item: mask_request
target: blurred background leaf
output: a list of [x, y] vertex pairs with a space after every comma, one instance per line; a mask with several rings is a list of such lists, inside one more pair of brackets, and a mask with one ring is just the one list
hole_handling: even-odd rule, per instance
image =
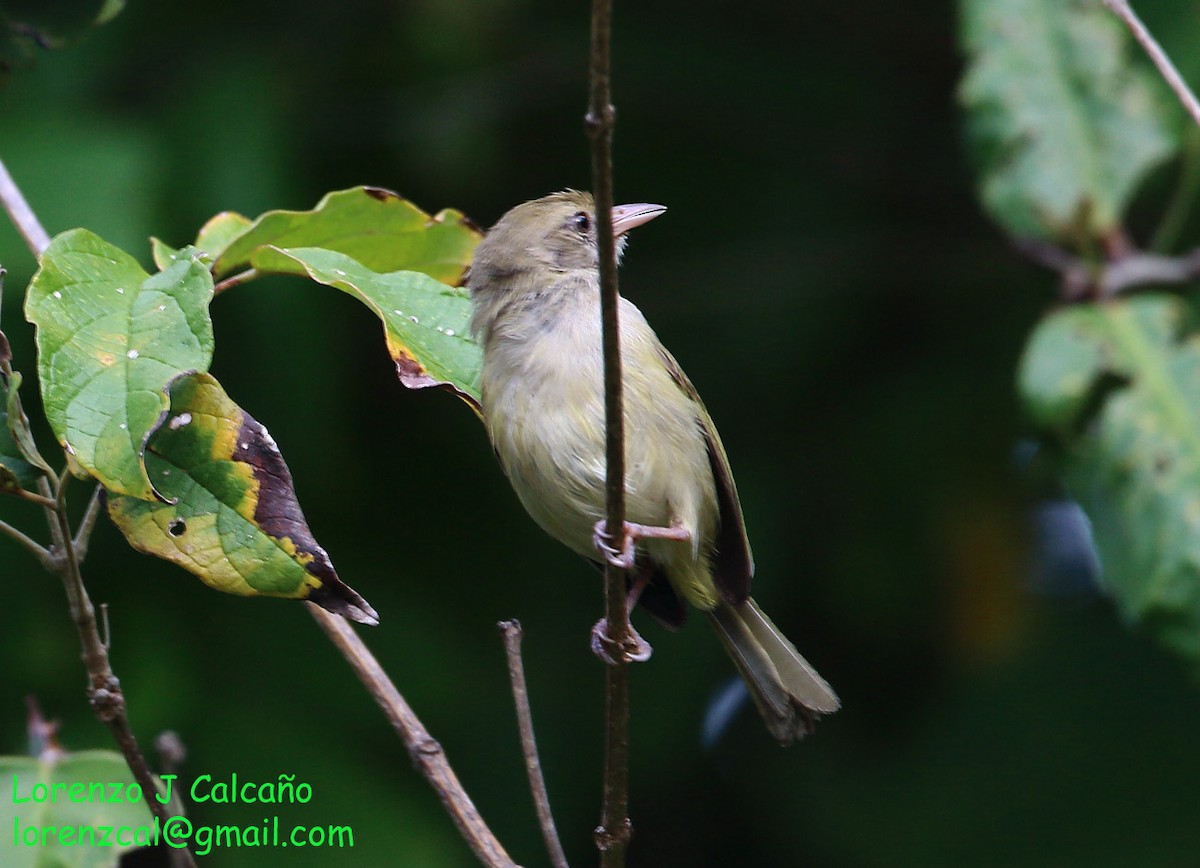
[[[14, 834], [3, 849], [6, 868], [108, 868], [117, 865], [121, 855], [135, 849], [133, 829], [148, 829], [153, 818], [141, 798], [128, 799], [129, 788], [136, 786], [122, 755], [114, 750], [92, 750], [48, 756], [0, 756], [0, 778], [6, 782], [4, 799], [0, 801], [0, 822]], [[82, 826], [109, 826], [112, 830], [109, 846], [85, 846], [69, 836], [59, 843], [59, 831]], [[100, 794], [83, 790], [84, 797], [71, 798], [71, 787], [88, 782], [103, 783]], [[47, 834], [46, 844], [12, 846], [19, 834], [22, 842], [37, 841], [40, 830], [51, 826], [57, 831]], [[115, 831], [120, 826], [128, 829], [123, 845], [117, 843]], [[140, 839], [143, 844], [149, 839], [144, 831]]]
[[1188, 305], [1172, 297], [1150, 296], [1108, 303], [1067, 308], [1048, 316], [1033, 333], [1020, 372], [1021, 394], [1035, 419], [1063, 452], [1061, 465], [1068, 487], [1091, 517], [1105, 573], [1105, 584], [1128, 619], [1145, 625], [1155, 635], [1194, 663], [1200, 663], [1200, 341]]
[[1098, 0], [1069, 0], [1047, 4], [1038, 0], [965, 0], [961, 3], [963, 44], [969, 61], [958, 95], [966, 110], [973, 153], [981, 168], [980, 195], [990, 215], [1011, 235], [1049, 238], [1087, 246], [1117, 227], [1138, 185], [1153, 168], [1175, 154], [1179, 147], [1180, 114], [1169, 92], [1119, 20]]

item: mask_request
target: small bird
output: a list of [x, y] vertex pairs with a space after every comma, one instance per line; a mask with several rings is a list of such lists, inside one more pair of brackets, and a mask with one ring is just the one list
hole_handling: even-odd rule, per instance
[[[629, 606], [639, 603], [672, 629], [684, 623], [687, 602], [705, 611], [745, 682], [770, 732], [784, 745], [810, 732], [818, 716], [838, 710], [839, 698], [748, 595], [754, 566], [727, 456], [712, 421], [690, 381], [634, 304], [621, 297], [618, 310], [624, 393], [627, 523], [622, 543], [614, 548], [605, 530], [606, 440], [598, 244], [592, 195], [569, 189], [514, 207], [495, 224], [477, 248], [466, 281], [472, 300], [471, 332], [483, 349], [482, 413], [492, 445], [523, 506], [547, 533], [592, 561], [610, 560], [630, 570]], [[631, 204], [612, 208], [612, 223], [619, 260], [630, 230], [665, 212], [663, 205]], [[605, 657], [603, 621], [593, 633], [593, 649]], [[651, 650], [641, 637], [628, 659], [646, 659]]]

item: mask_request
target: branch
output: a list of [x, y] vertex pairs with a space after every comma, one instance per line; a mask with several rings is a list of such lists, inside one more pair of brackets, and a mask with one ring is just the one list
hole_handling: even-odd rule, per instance
[[441, 745], [431, 736], [403, 698], [371, 652], [345, 620], [307, 602], [307, 609], [354, 670], [400, 736], [414, 765], [433, 787], [464, 838], [478, 859], [490, 868], [515, 868], [515, 864], [487, 826], [449, 764]]
[[0, 519], [0, 533], [10, 537], [28, 551], [49, 571], [54, 571], [54, 559], [50, 551], [18, 529]]
[[50, 238], [32, 210], [2, 161], [0, 161], [0, 200], [13, 223], [24, 238], [28, 247], [36, 257], [50, 244]]
[[1150, 285], [1177, 284], [1191, 281], [1200, 276], [1200, 248], [1178, 257], [1170, 257], [1131, 249], [1110, 258], [1107, 262], [1096, 264], [1076, 256], [1049, 242], [1036, 239], [1015, 239], [1013, 242], [1018, 251], [1036, 263], [1059, 273], [1062, 281], [1060, 293], [1064, 301], [1075, 302], [1092, 298], [1107, 299]]
[[[76, 551], [66, 513], [64, 494], [65, 478], [58, 483], [58, 491], [53, 493], [45, 477], [39, 480], [43, 495], [54, 500], [57, 506], [46, 508], [55, 552], [63, 553], [55, 569], [62, 579], [70, 610], [83, 650], [82, 656], [89, 676], [88, 699], [95, 715], [109, 729], [133, 775], [146, 797], [145, 801], [151, 812], [164, 827], [171, 817], [168, 807], [152, 796], [160, 791], [141, 751], [128, 720], [126, 704], [120, 684], [111, 667], [107, 645], [100, 635], [92, 603], [83, 583]], [[176, 866], [194, 866], [195, 862], [189, 849], [172, 850], [171, 861]]]
[[1141, 45], [1193, 120], [1200, 126], [1200, 104], [1169, 58], [1132, 9], [1127, 0], [1104, 0], [1106, 6], [1124, 22], [1135, 38]]
[[103, 487], [97, 484], [94, 489], [86, 511], [77, 529], [73, 542], [77, 559], [81, 562], [85, 559], [91, 535], [100, 510]]
[[517, 620], [499, 622], [498, 626], [503, 636], [526, 769], [538, 819], [549, 857], [554, 868], [569, 868], [554, 822], [537, 749], [521, 652], [522, 628]]
[[236, 286], [250, 281], [258, 277], [260, 273], [255, 268], [250, 268], [233, 275], [215, 284], [214, 289], [214, 297]]
[[[159, 789], [134, 736], [127, 717], [125, 701], [119, 682], [111, 667], [106, 646], [99, 634], [94, 609], [82, 580], [77, 553], [66, 512], [65, 475], [52, 486], [48, 478], [39, 478], [38, 485], [54, 546], [43, 564], [62, 579], [70, 610], [83, 650], [82, 656], [89, 676], [88, 700], [97, 718], [108, 727], [145, 797], [149, 809], [164, 827], [171, 816], [166, 807], [152, 797]], [[0, 201], [36, 257], [49, 245], [49, 237], [2, 162], [0, 162]], [[174, 866], [195, 866], [191, 852], [186, 849], [172, 850], [170, 858]]]
[[[623, 539], [625, 520], [624, 426], [615, 247], [612, 226], [613, 191], [611, 146], [615, 115], [611, 99], [610, 78], [611, 0], [592, 0], [589, 76], [590, 98], [584, 127], [591, 141], [592, 178], [599, 257], [602, 316], [606, 420], [606, 525], [610, 538]], [[606, 669], [606, 728], [602, 823], [595, 831], [595, 840], [605, 868], [623, 866], [632, 828], [628, 813], [629, 696], [629, 662], [622, 653]], [[606, 561], [605, 572], [607, 634], [617, 648], [627, 648], [632, 642], [626, 599], [625, 571]]]

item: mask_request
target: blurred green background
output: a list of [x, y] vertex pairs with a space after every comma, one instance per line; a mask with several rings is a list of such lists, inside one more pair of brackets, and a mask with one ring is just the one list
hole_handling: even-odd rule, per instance
[[[960, 71], [952, 4], [665, 3], [617, 5], [614, 38], [617, 200], [664, 202], [668, 215], [636, 233], [622, 272], [622, 291], [640, 305], [703, 394], [732, 458], [759, 568], [755, 596], [840, 693], [845, 706], [802, 745], [781, 751], [748, 708], [709, 743], [700, 736], [705, 710], [734, 673], [700, 617], [675, 636], [639, 619], [657, 654], [633, 675], [632, 866], [1186, 866], [1200, 849], [1199, 694], [1181, 662], [1123, 628], [1102, 598], [1030, 582], [1032, 494], [1013, 456], [1024, 429], [1013, 395], [1013, 371], [1027, 331], [1055, 297], [1053, 278], [1022, 262], [977, 210], [953, 94]], [[590, 180], [581, 120], [586, 98], [587, 3], [216, 0], [202, 6], [138, 3], [67, 51], [44, 54], [0, 89], [0, 153], [51, 233], [84, 225], [149, 262], [147, 236], [182, 245], [212, 213], [310, 207], [327, 191], [365, 182], [393, 188], [430, 211], [455, 206], [486, 226], [514, 203]], [[586, 641], [602, 602], [596, 574], [534, 527], [515, 501], [471, 412], [446, 394], [408, 392], [396, 381], [376, 319], [346, 296], [296, 279], [242, 287], [215, 303], [216, 377], [279, 441], [312, 528], [343, 576], [381, 612], [382, 626], [364, 633], [517, 861], [545, 863], [524, 778], [497, 620], [521, 619], [535, 720], [559, 828], [574, 864], [590, 864], [599, 813], [603, 674]], [[95, 600], [109, 604], [113, 660], [143, 744], [172, 728], [190, 750], [181, 774], [266, 780], [290, 773], [314, 787], [311, 803], [279, 809], [284, 822], [352, 824], [355, 865], [462, 866], [474, 861], [380, 713], [299, 604], [219, 596], [176, 567], [130, 552], [112, 526], [100, 526], [84, 572]], [[83, 672], [60, 586], [7, 538], [0, 538], [0, 578], [6, 602], [0, 646], [0, 754], [24, 751], [24, 696], [34, 695], [74, 749], [111, 745], [85, 704]], [[9, 271], [1, 322], [32, 385], [32, 334], [19, 305], [34, 262], [8, 223], [0, 226], [0, 261]], [[1138, 3], [1190, 80], [1200, 81], [1200, 4]], [[331, 865], [346, 852], [219, 851], [207, 865]], [[261, 824], [260, 805], [194, 806], [195, 822]], [[4, 500], [0, 518], [42, 530], [34, 508]]]

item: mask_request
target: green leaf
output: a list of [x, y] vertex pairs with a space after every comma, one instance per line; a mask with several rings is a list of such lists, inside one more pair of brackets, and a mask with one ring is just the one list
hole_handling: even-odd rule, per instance
[[211, 255], [215, 261], [228, 247], [231, 243], [253, 226], [253, 221], [237, 212], [227, 211], [216, 215], [203, 226], [198, 234], [195, 246]]
[[108, 513], [134, 548], [175, 563], [194, 574], [211, 587], [226, 593], [308, 599], [333, 612], [363, 623], [376, 624], [379, 618], [369, 604], [339, 579], [327, 555], [312, 536], [296, 498], [289, 469], [266, 429], [236, 405], [211, 375], [197, 374], [182, 378], [171, 387], [170, 417], [151, 439], [145, 457], [153, 484], [170, 502], [151, 502], [133, 497], [113, 496], [108, 499]]
[[[15, 371], [7, 376], [0, 372], [0, 492], [35, 491], [37, 479], [45, 473], [51, 472], [34, 448], [18, 396], [18, 390], [21, 383], [21, 375]], [[0, 333], [0, 343], [4, 335]]]
[[980, 194], [987, 212], [1011, 234], [1071, 241], [1102, 235], [1117, 226], [1138, 184], [1151, 169], [1180, 150], [1179, 112], [1166, 99], [1162, 83], [1140, 56], [1131, 59], [1131, 42], [1120, 22], [1097, 0], [962, 0], [962, 39], [969, 63], [958, 97], [968, 111], [968, 127], [981, 173]]
[[1193, 661], [1200, 662], [1200, 336], [1183, 301], [1169, 296], [1140, 296], [1099, 305], [1067, 307], [1050, 315], [1035, 329], [1024, 354], [1019, 375], [1019, 390], [1031, 415], [1061, 448], [1064, 480], [1091, 519], [1104, 568], [1104, 580], [1123, 614]]
[[348, 256], [329, 250], [314, 248], [272, 250], [276, 258], [290, 260], [313, 280], [340, 289], [366, 304], [383, 321], [388, 350], [396, 365], [399, 378], [408, 387], [448, 386], [476, 409], [479, 405], [482, 350], [469, 336], [470, 302], [467, 290], [447, 285], [417, 271], [400, 271], [384, 274], [377, 273]]
[[[71, 753], [52, 758], [0, 755], [0, 824], [5, 840], [0, 846], [6, 868], [108, 868], [117, 865], [120, 855], [148, 842], [153, 819], [145, 800], [155, 795], [140, 793], [121, 754], [99, 750]], [[86, 845], [88, 831], [99, 837], [101, 827], [129, 829], [119, 844], [114, 833], [110, 846]], [[122, 795], [119, 800], [112, 797], [118, 790]], [[44, 841], [38, 838], [44, 828]]]
[[26, 298], [26, 317], [37, 326], [40, 383], [47, 420], [75, 467], [99, 480], [110, 491], [145, 499], [158, 497], [147, 475], [143, 455], [144, 445], [167, 411], [167, 385], [186, 372], [207, 370], [213, 353], [213, 335], [208, 309], [213, 290], [212, 279], [198, 251], [188, 248], [172, 266], [150, 277], [132, 257], [86, 230], [78, 229], [59, 234], [44, 252]]
[[[459, 212], [447, 209], [432, 217], [393, 192], [374, 187], [358, 187], [327, 194], [311, 212], [275, 211], [265, 213], [232, 240], [226, 236], [233, 223], [221, 224], [197, 241], [197, 246], [218, 241], [206, 249], [218, 255], [213, 271], [217, 277], [251, 266], [261, 271], [304, 274], [290, 258], [277, 256], [271, 248], [319, 247], [343, 253], [377, 272], [403, 270], [418, 271], [451, 285], [459, 283], [482, 234]], [[221, 241], [229, 245], [218, 252]], [[223, 217], [219, 214], [209, 226]]]

